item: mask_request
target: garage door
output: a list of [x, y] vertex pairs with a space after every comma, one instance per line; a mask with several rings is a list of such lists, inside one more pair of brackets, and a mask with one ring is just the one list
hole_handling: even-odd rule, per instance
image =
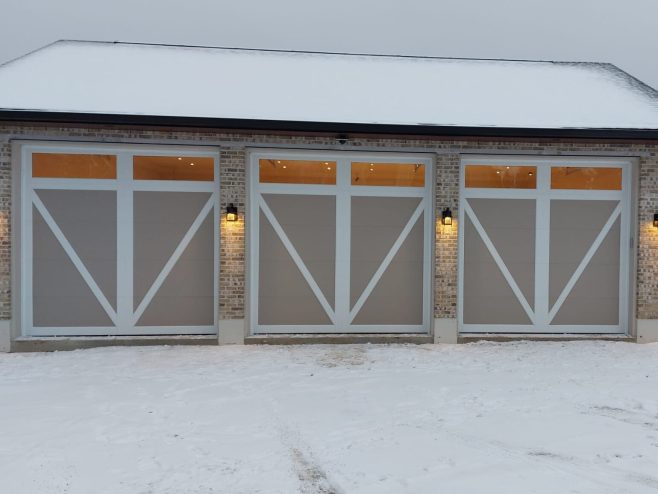
[[516, 158], [511, 160], [479, 159], [465, 161], [462, 168], [461, 199], [459, 314], [460, 330], [465, 333], [626, 333], [629, 321], [630, 197], [631, 164], [624, 160], [588, 160], [559, 158], [542, 161]]
[[424, 157], [385, 155], [308, 155], [273, 152], [252, 154], [250, 299], [252, 332], [257, 333], [425, 333], [429, 331], [430, 303], [432, 222], [430, 192], [431, 161]]
[[26, 146], [23, 150], [22, 185], [22, 229], [21, 324], [26, 335], [71, 335], [211, 334], [216, 332], [218, 235], [218, 210], [217, 155], [196, 149], [130, 148], [75, 146]]

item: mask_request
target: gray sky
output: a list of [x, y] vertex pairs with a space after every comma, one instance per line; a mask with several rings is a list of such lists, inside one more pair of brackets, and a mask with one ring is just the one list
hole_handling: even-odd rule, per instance
[[310, 0], [72, 0], [0, 0], [0, 63], [58, 39], [112, 40], [220, 46], [465, 57], [531, 59], [611, 62], [652, 86], [658, 89], [658, 0], [328, 0], [321, 2]]

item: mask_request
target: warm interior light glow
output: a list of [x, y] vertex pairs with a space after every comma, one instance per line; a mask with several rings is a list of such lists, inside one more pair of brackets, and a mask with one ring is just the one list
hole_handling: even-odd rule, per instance
[[32, 176], [35, 178], [62, 178], [85, 179], [116, 179], [116, 169], [117, 157], [113, 155], [77, 154], [54, 153], [32, 153]]
[[532, 166], [492, 165], [465, 165], [465, 186], [469, 188], [503, 188], [532, 189], [536, 188], [536, 167]]
[[335, 161], [292, 160], [291, 160], [259, 159], [259, 179], [261, 183], [278, 183], [301, 184], [321, 184], [332, 185], [336, 183], [335, 165]]
[[387, 162], [377, 163], [375, 169], [375, 163], [365, 162], [351, 162], [351, 181], [352, 185], [365, 186], [386, 186], [409, 187], [424, 187], [425, 169], [423, 164], [413, 163], [393, 163]]
[[214, 181], [214, 159], [211, 157], [193, 157], [153, 156], [134, 156], [133, 161], [133, 178], [136, 180], [165, 180], [188, 181]]
[[565, 166], [563, 167], [551, 167], [551, 189], [607, 190], [622, 190], [622, 169], [613, 167], [584, 167]]

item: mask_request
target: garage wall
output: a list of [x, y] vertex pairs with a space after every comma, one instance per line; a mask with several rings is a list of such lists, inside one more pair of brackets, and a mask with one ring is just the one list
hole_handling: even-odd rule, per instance
[[[11, 139], [49, 139], [159, 144], [220, 145], [221, 212], [230, 201], [239, 207], [241, 221], [227, 225], [222, 214], [221, 237], [220, 319], [242, 319], [245, 315], [245, 240], [244, 217], [246, 202], [246, 176], [247, 148], [251, 146], [302, 147], [330, 148], [336, 150], [385, 150], [436, 152], [436, 192], [435, 215], [440, 219], [442, 208], [451, 207], [454, 219], [458, 218], [458, 185], [460, 152], [483, 153], [567, 154], [572, 153], [602, 155], [607, 153], [641, 157], [639, 212], [640, 224], [637, 291], [637, 317], [641, 319], [658, 319], [658, 230], [652, 227], [653, 214], [658, 211], [658, 143], [649, 143], [563, 142], [554, 140], [536, 141], [435, 140], [426, 139], [355, 139], [342, 146], [332, 137], [310, 137], [275, 135], [254, 135], [207, 131], [133, 129], [114, 127], [110, 129], [94, 128], [0, 124], [0, 321], [11, 318], [10, 265]], [[437, 221], [436, 239], [435, 294], [434, 317], [439, 318], [455, 318], [457, 299], [457, 221], [450, 227], [444, 227]]]

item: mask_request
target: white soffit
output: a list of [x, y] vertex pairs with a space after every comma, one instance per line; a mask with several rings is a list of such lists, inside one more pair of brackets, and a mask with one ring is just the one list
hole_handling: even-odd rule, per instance
[[0, 67], [0, 110], [9, 110], [150, 116], [269, 120], [360, 124], [569, 129], [658, 129], [658, 93], [610, 64], [453, 59], [311, 53], [94, 42], [60, 41]]

